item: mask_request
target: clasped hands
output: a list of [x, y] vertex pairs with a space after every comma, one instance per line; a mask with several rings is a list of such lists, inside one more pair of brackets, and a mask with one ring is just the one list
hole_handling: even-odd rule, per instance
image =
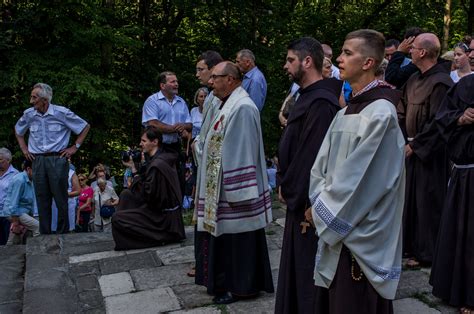
[[458, 119], [458, 120], [457, 124], [461, 126], [462, 125], [466, 125], [474, 123], [474, 108], [467, 108], [464, 112]]

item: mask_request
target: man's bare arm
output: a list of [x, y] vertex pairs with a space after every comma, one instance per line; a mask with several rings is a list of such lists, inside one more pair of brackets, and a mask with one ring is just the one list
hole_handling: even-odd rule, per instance
[[77, 144], [81, 145], [85, 139], [90, 129], [90, 125], [88, 124], [87, 124], [78, 136], [76, 140], [74, 145], [61, 151], [61, 157], [69, 157], [76, 153], [78, 149], [76, 146], [76, 144]]
[[26, 143], [23, 135], [20, 135], [15, 132], [15, 135], [21, 150], [25, 158], [31, 161], [34, 159], [34, 155], [32, 154], [28, 151], [28, 147]]
[[150, 125], [156, 127], [160, 132], [164, 134], [174, 133], [177, 131], [174, 129], [174, 125], [170, 125], [159, 121], [155, 119], [147, 122], [149, 126]]

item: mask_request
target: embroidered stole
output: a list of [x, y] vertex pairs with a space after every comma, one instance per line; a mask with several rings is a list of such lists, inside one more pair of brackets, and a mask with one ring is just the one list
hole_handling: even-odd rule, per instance
[[238, 100], [231, 99], [235, 97], [231, 96], [221, 110], [217, 113], [212, 122], [209, 129], [210, 137], [207, 149], [206, 178], [206, 195], [204, 205], [204, 215], [203, 228], [213, 235], [216, 235], [217, 217], [217, 211], [219, 202], [222, 179], [222, 147], [225, 134], [227, 118], [234, 107]]

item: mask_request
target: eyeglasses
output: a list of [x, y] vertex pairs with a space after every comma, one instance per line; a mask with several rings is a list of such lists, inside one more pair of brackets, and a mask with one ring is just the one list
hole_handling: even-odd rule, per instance
[[214, 74], [209, 77], [213, 80], [214, 80], [219, 77], [225, 77], [230, 75], [228, 74]]

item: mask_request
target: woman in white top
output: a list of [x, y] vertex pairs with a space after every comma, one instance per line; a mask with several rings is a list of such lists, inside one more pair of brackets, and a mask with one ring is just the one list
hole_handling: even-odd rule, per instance
[[450, 76], [451, 76], [452, 80], [456, 83], [463, 77], [472, 74], [468, 54], [469, 50], [470, 51], [468, 46], [465, 43], [461, 42], [456, 44], [454, 48], [454, 63], [457, 69], [451, 72]]
[[194, 98], [194, 104], [197, 106], [192, 108], [190, 113], [191, 119], [192, 125], [193, 123], [192, 134], [192, 138], [194, 139], [199, 133], [201, 128], [202, 122], [202, 114], [204, 101], [208, 94], [208, 90], [204, 87], [200, 87], [196, 92]]
[[94, 214], [94, 218], [95, 230], [103, 230], [105, 226], [109, 225], [111, 221], [111, 218], [104, 218], [100, 216], [100, 209], [102, 205], [106, 205], [115, 206], [119, 204], [119, 198], [114, 189], [107, 184], [107, 180], [104, 178], [98, 178], [97, 183], [97, 188], [94, 189], [94, 208], [93, 212]]

